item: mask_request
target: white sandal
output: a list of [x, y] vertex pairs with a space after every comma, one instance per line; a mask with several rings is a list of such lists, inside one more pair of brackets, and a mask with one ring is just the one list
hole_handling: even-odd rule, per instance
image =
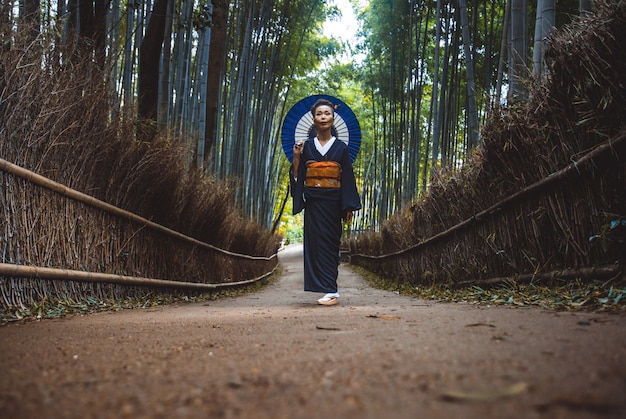
[[327, 295], [317, 300], [318, 304], [323, 305], [333, 305], [337, 304], [337, 297]]

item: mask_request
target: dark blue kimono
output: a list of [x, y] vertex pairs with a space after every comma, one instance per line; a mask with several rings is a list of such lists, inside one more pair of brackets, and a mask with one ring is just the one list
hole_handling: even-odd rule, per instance
[[[342, 233], [342, 219], [347, 211], [354, 211], [361, 208], [360, 198], [357, 191], [355, 179], [347, 145], [337, 138], [326, 154], [322, 156], [316, 148], [313, 139], [308, 139], [305, 145], [300, 159], [297, 180], [293, 178], [293, 170], [290, 170], [291, 186], [293, 201], [293, 214], [297, 214], [304, 209], [304, 290], [323, 293], [337, 293], [337, 285], [338, 267], [340, 259], [340, 244]], [[333, 161], [341, 164], [341, 188], [317, 188], [304, 186], [306, 171], [306, 162], [311, 161]]]

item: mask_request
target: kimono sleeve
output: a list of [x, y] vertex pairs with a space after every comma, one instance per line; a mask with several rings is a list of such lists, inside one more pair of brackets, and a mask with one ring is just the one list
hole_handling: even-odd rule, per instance
[[341, 190], [342, 210], [345, 214], [346, 211], [355, 211], [361, 209], [360, 197], [357, 189], [355, 177], [352, 165], [347, 147], [342, 156], [341, 163], [342, 167], [341, 182], [342, 186]]
[[290, 181], [290, 187], [292, 198], [292, 214], [294, 215], [300, 213], [304, 208], [304, 186], [305, 174], [306, 174], [304, 165], [300, 164], [298, 169], [298, 179], [294, 178], [293, 173], [293, 165], [291, 166], [289, 171]]

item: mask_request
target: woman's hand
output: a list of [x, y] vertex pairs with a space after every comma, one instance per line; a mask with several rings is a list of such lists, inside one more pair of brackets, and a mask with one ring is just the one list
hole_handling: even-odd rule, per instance
[[300, 141], [296, 141], [294, 144], [293, 149], [293, 172], [292, 174], [294, 178], [297, 178], [298, 176], [300, 157], [301, 157], [304, 147], [304, 142]]
[[347, 211], [344, 218], [345, 219], [345, 223], [347, 224], [351, 222], [353, 218], [353, 212], [351, 211]]
[[297, 156], [298, 160], [301, 155], [303, 151], [304, 147], [304, 142], [300, 142], [296, 141], [294, 144], [293, 148], [293, 152], [294, 158]]

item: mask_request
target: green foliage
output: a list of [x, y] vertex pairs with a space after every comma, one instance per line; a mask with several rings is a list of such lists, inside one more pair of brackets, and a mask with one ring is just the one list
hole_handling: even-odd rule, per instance
[[89, 297], [77, 300], [68, 295], [62, 298], [45, 298], [29, 307], [8, 307], [0, 306], [0, 325], [15, 321], [28, 321], [94, 313], [98, 312], [117, 311], [128, 309], [142, 309], [172, 304], [193, 303], [208, 301], [215, 301], [220, 299], [238, 296], [259, 291], [274, 281], [281, 272], [277, 271], [274, 275], [246, 287], [225, 289], [201, 293], [174, 291], [153, 291], [140, 296], [130, 296], [123, 298], [100, 299], [95, 297]]
[[377, 288], [398, 293], [407, 296], [440, 302], [463, 302], [480, 305], [493, 305], [523, 308], [538, 307], [544, 309], [563, 311], [585, 311], [626, 312], [626, 283], [622, 282], [613, 284], [596, 280], [588, 281], [556, 281], [550, 285], [534, 284], [521, 284], [510, 281], [490, 288], [475, 286], [470, 286], [463, 288], [441, 285], [414, 285], [403, 282], [399, 283], [390, 279], [377, 276], [361, 268], [352, 266], [354, 270], [365, 277], [371, 285]]
[[327, 6], [323, 1], [318, 0], [310, 1], [300, 0], [296, 1], [285, 1], [282, 7], [278, 8], [278, 12], [288, 24], [285, 29], [284, 39], [288, 41], [284, 49], [284, 56], [289, 59], [285, 60], [288, 66], [276, 70], [283, 71], [288, 85], [292, 82], [290, 78], [292, 72], [297, 78], [305, 76], [320, 65], [323, 59], [334, 53], [339, 46], [335, 40], [326, 39], [321, 36], [322, 26], [327, 17], [337, 13], [336, 8]]
[[626, 216], [619, 216], [616, 214], [608, 214], [605, 216], [609, 220], [602, 225], [599, 233], [589, 237], [589, 242], [598, 242], [604, 251], [608, 251], [610, 247], [619, 246], [625, 247], [626, 243]]
[[201, 31], [211, 27], [212, 23], [212, 18], [210, 14], [210, 10], [208, 4], [198, 4], [195, 9], [193, 13], [193, 26], [196, 31]]
[[279, 228], [279, 234], [283, 236], [284, 240], [284, 245], [286, 245], [303, 242], [303, 224], [302, 215], [300, 214], [295, 216], [291, 215], [284, 215], [284, 221]]

